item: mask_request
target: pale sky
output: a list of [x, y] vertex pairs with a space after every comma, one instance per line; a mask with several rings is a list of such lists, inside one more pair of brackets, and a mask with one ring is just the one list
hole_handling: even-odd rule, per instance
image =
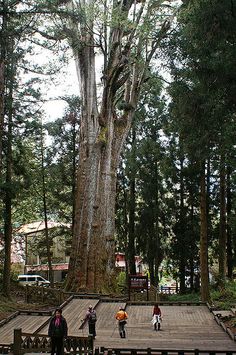
[[43, 106], [45, 110], [46, 117], [45, 118], [50, 121], [62, 116], [65, 108], [66, 104], [64, 100], [60, 100], [56, 99], [60, 96], [68, 95], [79, 95], [79, 88], [77, 76], [76, 72], [75, 63], [72, 58], [67, 68], [64, 68], [64, 73], [59, 75], [55, 83], [52, 81], [50, 86], [45, 95], [48, 100]]

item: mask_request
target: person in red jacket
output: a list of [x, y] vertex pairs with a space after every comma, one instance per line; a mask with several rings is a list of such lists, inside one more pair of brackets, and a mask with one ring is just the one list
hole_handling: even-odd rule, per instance
[[154, 330], [158, 331], [157, 330], [157, 329], [160, 330], [161, 314], [161, 309], [160, 309], [158, 304], [157, 303], [154, 305], [153, 312], [153, 320]]

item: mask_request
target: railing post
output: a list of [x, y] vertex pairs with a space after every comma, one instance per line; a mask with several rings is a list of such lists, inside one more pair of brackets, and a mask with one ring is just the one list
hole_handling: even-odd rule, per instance
[[93, 335], [90, 335], [89, 333], [88, 338], [88, 353], [91, 355], [93, 355]]
[[43, 303], [44, 301], [44, 288], [45, 287], [41, 286], [41, 299]]
[[21, 355], [21, 340], [22, 342], [21, 335], [22, 329], [20, 328], [16, 329], [14, 329], [14, 337], [13, 350], [13, 354], [16, 355]]
[[26, 303], [29, 303], [29, 299], [28, 294], [29, 296], [28, 289], [28, 285], [26, 285], [25, 288], [25, 299]]

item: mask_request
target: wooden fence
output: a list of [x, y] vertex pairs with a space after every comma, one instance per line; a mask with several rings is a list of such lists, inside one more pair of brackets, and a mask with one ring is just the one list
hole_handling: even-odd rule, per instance
[[[51, 341], [50, 337], [44, 335], [38, 334], [33, 334], [25, 333], [20, 329], [14, 329], [14, 342], [12, 345], [11, 350], [14, 355], [22, 355], [26, 353], [35, 353], [50, 352], [51, 348]], [[73, 355], [88, 355], [93, 354], [93, 336], [84, 337], [68, 336], [64, 343], [64, 349], [65, 353]]]
[[175, 294], [179, 293], [179, 291], [178, 286], [160, 286], [159, 289], [159, 293], [164, 294]]
[[190, 349], [190, 350], [173, 350], [153, 349], [149, 348], [143, 349], [131, 349], [125, 348], [121, 349], [115, 348], [110, 348], [110, 349], [100, 347], [102, 348], [95, 348], [94, 355], [236, 355], [236, 351], [209, 350]]
[[11, 348], [9, 345], [10, 344], [0, 344], [0, 354], [8, 354], [10, 352]]
[[61, 304], [71, 296], [71, 293], [64, 292], [64, 291], [60, 289], [41, 286], [26, 285], [25, 288], [25, 299], [27, 303], [39, 302], [44, 303], [55, 305], [56, 304]]

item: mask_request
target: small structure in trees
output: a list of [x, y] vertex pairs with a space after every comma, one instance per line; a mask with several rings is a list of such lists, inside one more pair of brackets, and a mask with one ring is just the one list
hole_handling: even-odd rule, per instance
[[[38, 273], [48, 278], [48, 264], [45, 237], [45, 224], [43, 221], [39, 221], [23, 225], [16, 230], [14, 234], [22, 236], [22, 240], [24, 253], [25, 264], [24, 265], [24, 273]], [[52, 268], [54, 275], [54, 281], [61, 281], [64, 279], [68, 269], [69, 257], [71, 249], [71, 225], [63, 223], [48, 221], [48, 226], [51, 252]]]

